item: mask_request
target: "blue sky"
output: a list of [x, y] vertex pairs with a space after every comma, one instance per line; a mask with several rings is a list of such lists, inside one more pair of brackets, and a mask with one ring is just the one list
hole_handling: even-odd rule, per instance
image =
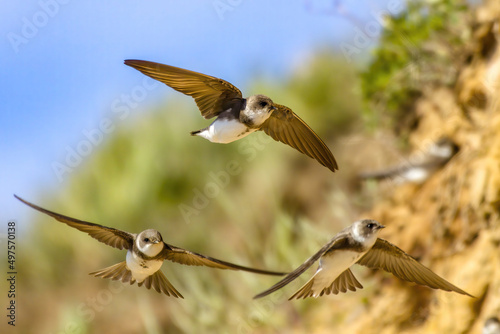
[[[152, 81], [146, 81], [143, 75], [123, 64], [123, 60], [131, 58], [155, 61], [186, 68], [223, 78], [243, 89], [248, 81], [258, 75], [280, 77], [292, 70], [303, 59], [316, 50], [324, 47], [339, 48], [341, 42], [354, 44], [357, 29], [364, 29], [367, 22], [375, 23], [374, 13], [388, 8], [395, 0], [299, 0], [295, 1], [279, 0], [202, 0], [180, 1], [176, 0], [120, 1], [25, 0], [4, 2], [0, 17], [0, 102], [0, 150], [2, 158], [0, 166], [0, 218], [2, 226], [8, 219], [22, 220], [27, 217], [25, 208], [12, 197], [13, 192], [43, 206], [43, 193], [52, 194], [65, 185], [65, 179], [54, 171], [54, 162], [64, 163], [70, 148], [75, 149], [87, 138], [85, 134], [99, 128], [103, 119], [116, 112], [116, 108], [127, 104], [125, 96], [136, 96], [132, 102], [141, 105], [132, 112], [139, 113], [141, 108], [165, 99], [173, 91], [162, 85], [148, 88]], [[376, 40], [375, 36], [370, 42], [371, 47]], [[367, 48], [362, 50], [362, 54], [369, 53]]]

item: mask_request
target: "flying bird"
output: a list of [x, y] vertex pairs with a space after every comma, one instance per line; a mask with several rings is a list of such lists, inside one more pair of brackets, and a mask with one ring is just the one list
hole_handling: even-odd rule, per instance
[[128, 232], [80, 220], [59, 214], [40, 207], [14, 195], [17, 199], [36, 210], [46, 214], [67, 225], [86, 233], [93, 238], [112, 247], [127, 250], [126, 260], [106, 268], [90, 273], [96, 277], [107, 278], [133, 284], [137, 282], [139, 287], [143, 285], [148, 289], [152, 288], [158, 292], [178, 298], [184, 298], [167, 279], [160, 269], [164, 260], [167, 260], [185, 265], [204, 266], [221, 269], [240, 270], [260, 274], [283, 276], [285, 273], [274, 272], [246, 267], [230, 263], [167, 244], [157, 230], [151, 229], [144, 230], [138, 234]]
[[255, 296], [254, 298], [261, 298], [283, 287], [294, 280], [310, 267], [319, 259], [319, 266], [313, 277], [291, 296], [288, 300], [311, 297], [319, 297], [325, 295], [343, 293], [349, 290], [354, 291], [363, 287], [357, 280], [349, 268], [355, 263], [375, 269], [381, 269], [390, 272], [400, 279], [437, 289], [448, 291], [454, 291], [461, 294], [472, 296], [459, 288], [448, 282], [414, 259], [396, 246], [383, 239], [377, 238], [378, 233], [384, 226], [374, 220], [362, 220], [354, 223], [340, 232], [316, 253], [300, 266], [269, 289]]
[[385, 169], [373, 171], [365, 171], [358, 176], [363, 179], [374, 179], [378, 180], [391, 179], [399, 183], [409, 182], [418, 183], [422, 183], [432, 175], [436, 171], [448, 162], [458, 151], [458, 146], [446, 136], [429, 145], [423, 150], [414, 153], [403, 163]]
[[252, 95], [244, 99], [240, 90], [230, 83], [222, 79], [180, 68], [153, 62], [140, 60], [125, 60], [125, 64], [132, 67], [146, 75], [161, 82], [178, 91], [194, 98], [202, 116], [206, 119], [216, 118], [209, 126], [203, 129], [190, 132], [194, 136], [199, 136], [215, 143], [229, 143], [244, 137], [255, 131], [262, 130], [275, 140], [286, 144], [314, 159], [334, 172], [338, 167], [333, 155], [328, 147], [313, 130], [288, 107], [274, 103], [270, 98], [264, 95]]
[[481, 334], [500, 334], [500, 322], [498, 318], [494, 316], [489, 318], [485, 321]]

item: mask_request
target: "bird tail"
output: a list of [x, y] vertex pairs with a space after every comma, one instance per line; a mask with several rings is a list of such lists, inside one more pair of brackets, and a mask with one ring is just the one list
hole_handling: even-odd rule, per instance
[[[160, 270], [149, 276], [143, 281], [138, 283], [139, 287], [143, 285], [149, 290], [151, 287], [159, 293], [163, 293], [168, 296], [172, 296], [176, 298], [184, 298], [172, 285]], [[128, 268], [125, 261], [97, 271], [88, 274], [97, 277], [108, 278], [126, 283], [134, 284], [136, 281], [133, 277], [131, 272]]]
[[163, 293], [162, 292], [168, 296], [172, 296], [176, 298], [184, 298], [173, 286], [164, 275], [161, 270], [157, 270], [153, 275], [147, 277], [143, 282], [139, 283], [139, 286], [143, 285], [148, 289], [152, 288], [151, 287], [159, 293]]
[[335, 294], [335, 295], [340, 292], [344, 293], [348, 291], [356, 291], [357, 288], [361, 289], [364, 287], [357, 280], [349, 268], [338, 276], [332, 283], [332, 284], [324, 288], [318, 294], [318, 291], [314, 291], [314, 281], [316, 274], [303, 286], [295, 293], [288, 300], [303, 298], [304, 299], [308, 297], [319, 297], [324, 295]]
[[356, 291], [357, 288], [362, 289], [363, 287], [353, 274], [350, 269], [347, 269], [333, 282], [331, 286], [325, 289], [325, 293], [328, 294], [333, 293], [331, 294], [345, 293], [349, 290], [352, 291]]

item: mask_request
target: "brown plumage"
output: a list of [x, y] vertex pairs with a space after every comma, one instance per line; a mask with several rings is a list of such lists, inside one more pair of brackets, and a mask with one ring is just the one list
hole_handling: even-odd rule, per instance
[[[203, 117], [207, 119], [218, 117], [212, 124], [225, 120], [236, 120], [248, 127], [252, 131], [239, 132], [223, 138], [216, 138], [212, 133], [203, 135], [204, 130], [210, 131], [210, 127], [197, 131], [193, 131], [192, 135], [199, 135], [213, 142], [228, 143], [243, 137], [254, 131], [261, 130], [277, 141], [284, 143], [296, 149], [300, 152], [316, 160], [332, 171], [338, 170], [338, 166], [330, 150], [316, 133], [288, 107], [274, 103], [271, 99], [263, 95], [255, 95], [248, 98], [243, 98], [241, 91], [229, 82], [221, 79], [192, 71], [158, 63], [140, 60], [125, 60], [125, 64], [134, 68], [146, 75], [161, 82], [178, 91], [189, 96], [193, 97]], [[251, 105], [249, 101], [257, 101]], [[259, 112], [255, 112], [259, 108], [263, 108]]]
[[181, 294], [176, 290], [160, 270], [163, 261], [167, 260], [188, 266], [205, 266], [213, 268], [245, 271], [258, 274], [275, 275], [281, 276], [286, 273], [275, 272], [242, 266], [186, 250], [163, 242], [161, 234], [157, 230], [149, 229], [137, 234], [131, 233], [65, 216], [40, 207], [14, 195], [19, 200], [32, 208], [48, 215], [59, 221], [88, 234], [95, 239], [115, 248], [127, 250], [127, 260], [103, 269], [90, 273], [96, 277], [107, 278], [133, 284], [137, 282], [139, 286], [143, 285], [148, 289], [152, 288], [158, 292], [170, 296], [183, 298]]
[[452, 291], [472, 297], [471, 295], [442, 278], [420, 263], [396, 246], [383, 239], [377, 238], [378, 231], [384, 227], [374, 220], [363, 220], [357, 222], [341, 231], [316, 253], [296, 269], [287, 275], [272, 287], [257, 295], [253, 298], [261, 298], [283, 287], [297, 278], [319, 259], [320, 263], [316, 272], [311, 279], [292, 295], [289, 299], [315, 297], [342, 292], [353, 291], [363, 288], [349, 269], [354, 263], [376, 269], [382, 269], [391, 273], [400, 279], [437, 289]]

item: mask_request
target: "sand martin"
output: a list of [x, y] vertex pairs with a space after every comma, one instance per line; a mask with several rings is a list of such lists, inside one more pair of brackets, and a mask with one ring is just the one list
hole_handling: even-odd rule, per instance
[[97, 277], [108, 278], [132, 284], [137, 282], [139, 286], [143, 285], [148, 289], [152, 288], [158, 292], [170, 296], [184, 298], [171, 284], [160, 269], [165, 259], [185, 265], [202, 266], [223, 269], [240, 270], [260, 274], [281, 276], [286, 274], [241, 266], [213, 258], [164, 243], [161, 235], [157, 230], [149, 229], [136, 234], [76, 219], [47, 210], [14, 195], [18, 199], [29, 206], [89, 235], [93, 238], [112, 247], [127, 250], [126, 260], [112, 266], [90, 273]]
[[447, 291], [453, 291], [470, 296], [469, 294], [448, 282], [414, 259], [396, 246], [383, 239], [377, 238], [378, 233], [384, 226], [374, 220], [362, 220], [354, 223], [340, 232], [316, 253], [300, 266], [275, 285], [253, 298], [263, 297], [283, 287], [294, 280], [310, 267], [319, 259], [318, 269], [311, 279], [289, 298], [289, 300], [296, 298], [318, 297], [332, 293], [336, 294], [349, 290], [354, 291], [363, 288], [349, 268], [355, 263], [375, 269], [382, 269], [391, 273], [401, 279], [430, 287]]
[[444, 137], [429, 145], [424, 150], [416, 152], [410, 156], [407, 160], [401, 164], [383, 170], [363, 172], [359, 176], [360, 178], [367, 179], [374, 179], [381, 180], [389, 178], [401, 183], [407, 182], [420, 183], [424, 182], [428, 177], [445, 164], [457, 153], [458, 149], [455, 143], [448, 138]]
[[489, 317], [485, 322], [482, 330], [482, 334], [500, 334], [500, 322], [498, 318], [496, 317]]
[[193, 97], [205, 120], [217, 117], [207, 128], [191, 132], [191, 135], [199, 136], [215, 143], [229, 143], [244, 137], [255, 131], [261, 130], [274, 139], [290, 146], [316, 160], [334, 172], [338, 167], [336, 162], [330, 150], [317, 134], [288, 107], [274, 103], [269, 97], [262, 95], [254, 95], [244, 99], [240, 90], [225, 80], [188, 70], [158, 63], [140, 60], [125, 60], [125, 64], [134, 68], [146, 75], [161, 82], [182, 93]]

